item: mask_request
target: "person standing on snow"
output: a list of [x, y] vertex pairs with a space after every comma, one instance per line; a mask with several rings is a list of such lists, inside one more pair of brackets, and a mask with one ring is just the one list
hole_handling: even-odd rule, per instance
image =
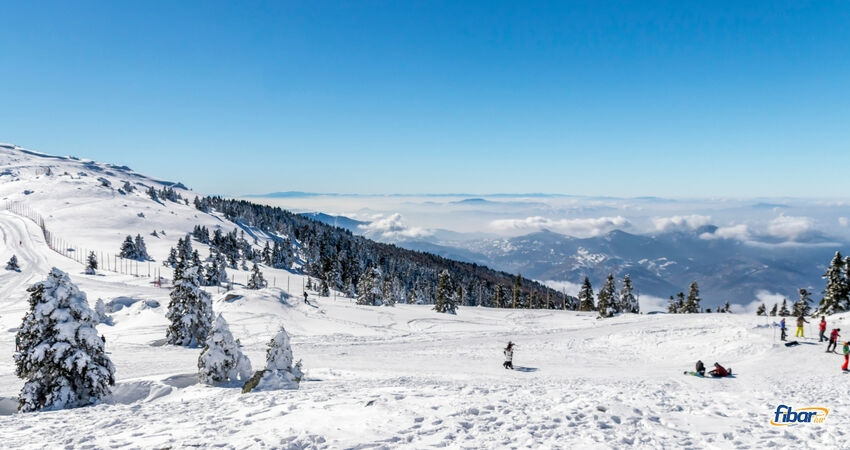
[[819, 342], [822, 342], [827, 340], [825, 335], [827, 324], [825, 320], [825, 316], [822, 316], [821, 320], [819, 324]]
[[804, 323], [809, 323], [802, 314], [797, 318], [797, 327], [795, 335], [795, 337], [804, 337]]
[[841, 370], [848, 371], [848, 361], [850, 361], [850, 342], [844, 342], [843, 348], [844, 360], [845, 358], [844, 363]]
[[828, 346], [826, 352], [834, 352], [837, 345], [837, 340], [840, 335], [839, 333], [841, 329], [837, 328], [831, 331]]
[[785, 341], [787, 336], [786, 331], [786, 322], [784, 317], [780, 320], [781, 340]]
[[304, 297], [304, 302], [307, 304], [309, 304], [308, 297], [308, 293], [306, 291], [303, 293]]
[[509, 341], [506, 348], [504, 349], [505, 361], [503, 365], [505, 369], [513, 369], [512, 361], [513, 355], [513, 350], [514, 344], [510, 341]]

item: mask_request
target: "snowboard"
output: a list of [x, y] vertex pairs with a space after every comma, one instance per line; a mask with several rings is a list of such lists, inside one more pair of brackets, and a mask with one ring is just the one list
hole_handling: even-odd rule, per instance
[[700, 373], [693, 371], [684, 371], [683, 374], [688, 375], [700, 377], [704, 377], [705, 376], [700, 374]]
[[798, 341], [791, 341], [784, 344], [786, 347], [790, 347], [800, 345]]

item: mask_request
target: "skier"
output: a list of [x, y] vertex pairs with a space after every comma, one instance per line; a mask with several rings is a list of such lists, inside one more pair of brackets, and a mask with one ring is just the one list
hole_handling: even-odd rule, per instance
[[785, 341], [787, 336], [786, 331], [786, 322], [784, 317], [780, 320], [781, 340]]
[[309, 304], [308, 297], [308, 293], [306, 291], [302, 294], [304, 295], [304, 300], [305, 304]]
[[828, 346], [826, 352], [835, 352], [835, 351], [837, 344], [837, 340], [840, 335], [839, 333], [841, 329], [837, 328], [836, 328], [831, 331]]
[[802, 314], [797, 318], [797, 327], [795, 335], [795, 337], [804, 337], [804, 323], [809, 323]]
[[827, 324], [825, 320], [825, 316], [822, 316], [821, 320], [819, 324], [819, 342], [822, 342], [827, 340], [825, 335]]
[[505, 361], [503, 365], [505, 369], [512, 369], [514, 368], [512, 363], [513, 351], [514, 344], [510, 341], [509, 341], [506, 348], [504, 349]]
[[731, 375], [731, 368], [728, 370], [723, 367], [716, 362], [714, 364], [715, 369], [709, 372], [709, 374], [713, 377], [725, 377]]
[[848, 361], [850, 361], [850, 342], [844, 342], [843, 349], [844, 359], [845, 359], [844, 363], [841, 370], [848, 371]]

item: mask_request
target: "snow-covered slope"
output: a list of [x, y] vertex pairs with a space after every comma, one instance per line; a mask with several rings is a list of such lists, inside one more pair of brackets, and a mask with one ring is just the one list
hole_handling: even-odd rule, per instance
[[[304, 277], [287, 271], [264, 269], [265, 276], [277, 286], [257, 291], [239, 289], [226, 293], [208, 288], [214, 296], [214, 310], [224, 316], [256, 369], [264, 363], [265, 344], [282, 324], [291, 333], [295, 358], [303, 360], [306, 376], [299, 390], [241, 394], [238, 386], [210, 387], [196, 384], [198, 350], [163, 345], [169, 289], [154, 286], [149, 278], [109, 272], [85, 276], [82, 265], [50, 249], [40, 228], [33, 221], [0, 210], [0, 263], [17, 254], [22, 272], [0, 271], [0, 430], [5, 448], [97, 447], [159, 448], [163, 447], [386, 448], [452, 447], [457, 448], [619, 448], [631, 446], [647, 448], [843, 447], [850, 400], [846, 397], [848, 377], [839, 370], [841, 360], [810, 337], [794, 348], [781, 345], [771, 319], [730, 314], [625, 316], [603, 321], [575, 312], [461, 308], [456, 316], [437, 314], [427, 306], [365, 307], [341, 296], [318, 297], [312, 292], [309, 306], [302, 301]], [[175, 241], [197, 223], [229, 229], [237, 225], [173, 202], [154, 203], [141, 192], [124, 195], [110, 191], [95, 179], [102, 176], [112, 183], [155, 183], [147, 177], [101, 165], [86, 176], [70, 175], [92, 165], [83, 161], [48, 158], [0, 147], [0, 184], [0, 198], [26, 203], [43, 215], [50, 230], [93, 249], [115, 252], [125, 234], [144, 234], [157, 266]], [[14, 333], [27, 307], [25, 287], [43, 278], [52, 265], [67, 271], [92, 302], [99, 297], [111, 306], [113, 325], [98, 325], [117, 371], [113, 403], [73, 410], [14, 415], [15, 398], [23, 383], [13, 375]], [[826, 423], [778, 427], [768, 424], [779, 404], [831, 408]], [[735, 378], [705, 379], [682, 375], [698, 359], [732, 366]], [[517, 343], [513, 371], [503, 370], [501, 350], [509, 339]], [[828, 318], [833, 326], [840, 326], [850, 319], [845, 315]], [[161, 241], [146, 234], [154, 229], [167, 231]]]

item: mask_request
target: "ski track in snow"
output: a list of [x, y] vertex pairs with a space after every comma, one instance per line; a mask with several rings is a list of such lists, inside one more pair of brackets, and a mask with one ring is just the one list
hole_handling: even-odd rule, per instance
[[[0, 210], [0, 264], [16, 253], [23, 272], [0, 271], [0, 446], [11, 448], [175, 448], [198, 447], [247, 448], [626, 448], [847, 448], [844, 429], [850, 409], [847, 386], [850, 376], [840, 373], [841, 356], [829, 354], [811, 337], [788, 349], [780, 344], [768, 318], [727, 314], [623, 316], [599, 322], [593, 315], [571, 312], [460, 308], [457, 315], [440, 315], [427, 306], [361, 307], [346, 298], [318, 298], [311, 292], [311, 307], [302, 302], [304, 276], [263, 267], [267, 279], [287, 280], [292, 289], [236, 290], [242, 297], [228, 301], [213, 288], [214, 310], [223, 314], [256, 370], [264, 365], [266, 343], [282, 324], [290, 332], [295, 359], [302, 359], [306, 374], [299, 390], [240, 394], [240, 384], [211, 387], [196, 384], [198, 349], [163, 346], [169, 290], [152, 287], [149, 279], [111, 273], [84, 275], [82, 265], [49, 250], [38, 227], [28, 220]], [[114, 326], [98, 325], [117, 370], [113, 402], [66, 411], [13, 414], [22, 383], [13, 373], [14, 332], [27, 308], [26, 287], [43, 278], [53, 265], [67, 272], [91, 302], [124, 297], [131, 304], [112, 314]], [[145, 236], [152, 255], [159, 259], [195, 222], [212, 226], [222, 220], [178, 204], [156, 205], [138, 194], [118, 197], [77, 189], [97, 184], [94, 176], [69, 181], [55, 176], [26, 198], [19, 195], [27, 180], [0, 183], [0, 191], [14, 199], [38, 202], [52, 229], [96, 249], [117, 248], [124, 235], [166, 228], [169, 234], [158, 239]], [[780, 428], [768, 424], [778, 405], [830, 407], [827, 423]], [[704, 379], [681, 375], [700, 359], [733, 367], [734, 379]], [[502, 349], [509, 339], [517, 343], [513, 372], [502, 368]], [[831, 326], [840, 326], [850, 315], [830, 317]], [[156, 300], [160, 307], [149, 307], [144, 300]], [[97, 209], [115, 213], [100, 218]], [[52, 162], [71, 166], [78, 161]], [[206, 247], [193, 243], [205, 255]]]

